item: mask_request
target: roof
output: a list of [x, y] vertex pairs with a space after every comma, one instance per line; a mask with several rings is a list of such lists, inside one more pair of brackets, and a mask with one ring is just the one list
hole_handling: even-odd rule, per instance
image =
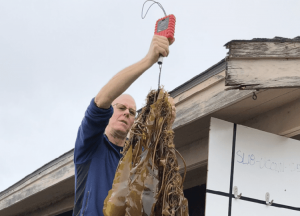
[[[213, 76], [217, 74], [218, 74], [226, 69], [226, 63], [225, 59], [223, 59], [217, 63], [206, 70], [202, 72], [186, 82], [169, 92], [170, 96], [174, 98], [179, 95], [186, 91], [203, 82]], [[141, 108], [137, 110], [138, 113], [143, 109]]]
[[21, 185], [33, 177], [48, 169], [66, 158], [70, 157], [74, 153], [74, 149], [71, 149], [71, 150], [65, 153], [57, 158], [54, 159], [36, 170], [11, 186], [1, 192], [0, 193], [0, 197], [17, 187]]
[[200, 83], [201, 83], [213, 76], [217, 74], [218, 74], [226, 69], [226, 63], [225, 59], [223, 59], [217, 63], [206, 70], [202, 72], [198, 75], [196, 76], [169, 92], [170, 96], [174, 98], [175, 97], [192, 88]]
[[237, 42], [281, 42], [279, 43], [288, 42], [300, 42], [300, 36], [298, 36], [294, 38], [287, 38], [275, 36], [275, 37], [270, 39], [268, 38], [254, 38], [251, 40], [234, 40], [227, 42], [224, 46], [226, 47], [232, 43]]
[[[226, 64], [225, 59], [222, 59], [222, 60], [206, 70], [202, 72], [196, 76], [169, 92], [172, 97], [175, 97], [199, 84], [203, 82], [213, 76], [221, 72], [226, 69]], [[0, 197], [17, 187], [21, 185], [33, 177], [37, 175], [58, 163], [66, 158], [70, 157], [74, 153], [74, 149], [71, 149], [71, 150], [67, 152], [55, 159], [49, 162], [40, 168], [36, 170], [8, 188], [1, 192], [0, 193]], [[137, 111], [139, 112], [141, 109]]]

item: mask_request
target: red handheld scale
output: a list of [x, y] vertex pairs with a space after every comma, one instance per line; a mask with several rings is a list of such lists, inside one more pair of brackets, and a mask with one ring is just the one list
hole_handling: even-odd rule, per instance
[[175, 39], [174, 38], [175, 28], [176, 19], [174, 15], [172, 14], [167, 16], [166, 16], [160, 19], [156, 22], [155, 30], [154, 34], [167, 37], [168, 38], [171, 40]]
[[[161, 18], [156, 22], [154, 34], [157, 35], [163, 36], [168, 38], [170, 42], [171, 41], [174, 40], [175, 27], [176, 19], [174, 15], [173, 14], [169, 15], [166, 15], [166, 13], [161, 4], [160, 3], [153, 0], [146, 0], [143, 5], [142, 12], [142, 19], [144, 19], [148, 12], [150, 8], [153, 4], [158, 4], [158, 5], [163, 11], [165, 15], [165, 17]], [[160, 70], [159, 77], [158, 86], [158, 90], [160, 87], [160, 80], [162, 65], [163, 61], [163, 57], [164, 56], [160, 55], [158, 62]], [[143, 9], [146, 2], [147, 2], [150, 1], [154, 2], [148, 9], [145, 15], [144, 17], [143, 15]]]
[[[174, 38], [175, 28], [176, 19], [174, 15], [172, 14], [167, 16], [166, 16], [160, 19], [156, 22], [155, 30], [154, 34], [167, 37], [171, 42]], [[163, 56], [160, 56], [158, 60], [158, 64], [161, 65], [163, 62]]]

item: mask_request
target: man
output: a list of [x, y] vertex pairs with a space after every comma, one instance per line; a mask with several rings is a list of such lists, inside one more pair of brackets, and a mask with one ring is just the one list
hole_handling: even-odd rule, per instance
[[[152, 40], [148, 53], [142, 60], [124, 69], [118, 73], [103, 87], [92, 101], [86, 111], [85, 116], [79, 128], [74, 151], [75, 175], [75, 195], [73, 215], [87, 216], [90, 215], [95, 216], [102, 215], [103, 204], [108, 192], [112, 187], [113, 180], [118, 163], [122, 155], [120, 154], [126, 141], [126, 137], [134, 121], [136, 113], [136, 105], [134, 99], [129, 95], [121, 95], [135, 80], [154, 64], [156, 63], [160, 55], [167, 57], [169, 53], [169, 47], [174, 41], [169, 42], [167, 38], [155, 35]], [[175, 109], [173, 101], [169, 99], [172, 104]]]

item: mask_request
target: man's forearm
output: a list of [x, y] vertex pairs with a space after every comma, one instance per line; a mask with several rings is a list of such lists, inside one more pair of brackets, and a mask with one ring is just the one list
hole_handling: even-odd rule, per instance
[[155, 63], [156, 63], [160, 55], [164, 56], [164, 57], [168, 56], [169, 52], [169, 45], [173, 43], [174, 41], [169, 42], [167, 38], [163, 36], [154, 35], [148, 52], [145, 58], [138, 62], [124, 69], [115, 75], [100, 91], [95, 98], [95, 102], [98, 107], [107, 109], [115, 99], [119, 96], [141, 75]]
[[114, 99], [115, 99], [125, 91], [126, 91], [129, 86], [141, 75], [148, 69], [152, 66], [153, 63], [148, 59], [147, 58], [143, 58], [143, 59], [136, 63], [124, 69], [115, 75], [99, 92], [95, 98], [95, 101], [98, 107], [105, 108], [105, 109], [109, 108], [109, 107]]

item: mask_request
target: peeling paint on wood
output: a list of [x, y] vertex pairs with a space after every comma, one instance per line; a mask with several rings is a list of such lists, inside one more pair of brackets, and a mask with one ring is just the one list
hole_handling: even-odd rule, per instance
[[204, 90], [219, 82], [223, 81], [225, 78], [225, 69], [224, 71], [208, 79], [204, 82], [203, 82], [183, 93], [174, 98], [174, 103], [177, 105], [187, 100], [192, 96], [195, 94], [199, 93], [199, 92]]
[[208, 91], [201, 91], [194, 95], [189, 98], [186, 102], [176, 105], [176, 119], [173, 125], [173, 129], [176, 129], [194, 121], [210, 114], [233, 104], [247, 97], [252, 96], [252, 90], [248, 91], [238, 91], [240, 90], [225, 91], [225, 86], [224, 82], [219, 82], [210, 87]]
[[256, 89], [279, 88], [291, 88], [300, 87], [300, 59], [238, 59], [240, 60], [234, 59], [236, 60], [230, 60], [227, 62], [226, 81], [226, 86], [238, 86], [242, 89]]
[[230, 44], [229, 49], [229, 53], [228, 57], [229, 59], [234, 58], [300, 58], [300, 42], [283, 42], [285, 43], [277, 42], [234, 42]]

